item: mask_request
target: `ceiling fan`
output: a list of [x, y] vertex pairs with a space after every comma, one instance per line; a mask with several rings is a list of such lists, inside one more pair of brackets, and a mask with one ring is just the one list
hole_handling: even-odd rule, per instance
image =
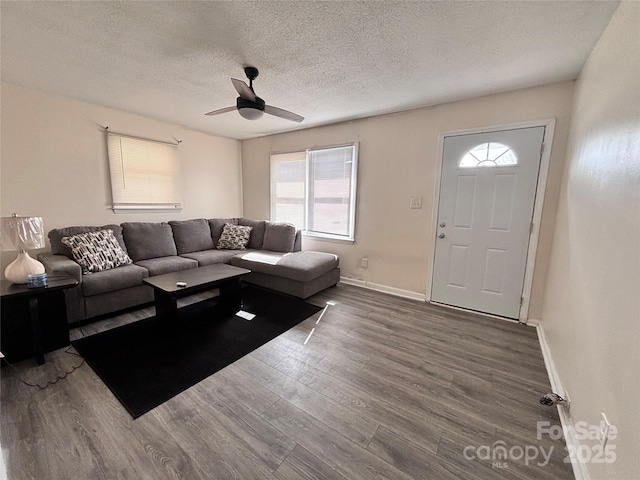
[[211, 116], [237, 110], [243, 118], [251, 120], [256, 120], [262, 117], [265, 112], [271, 115], [297, 122], [302, 122], [304, 117], [280, 108], [265, 104], [264, 100], [254, 94], [252, 82], [259, 74], [258, 68], [253, 67], [245, 67], [244, 71], [250, 82], [248, 86], [246, 82], [232, 78], [232, 82], [239, 95], [237, 99], [235, 107], [228, 107], [212, 111], [205, 114]]

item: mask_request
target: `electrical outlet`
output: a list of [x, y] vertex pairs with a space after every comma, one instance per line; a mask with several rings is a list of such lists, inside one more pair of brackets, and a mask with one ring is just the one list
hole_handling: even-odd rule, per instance
[[411, 197], [410, 202], [410, 209], [421, 209], [422, 207], [422, 197]]
[[609, 432], [611, 425], [608, 420], [604, 412], [601, 412], [601, 416], [598, 434], [598, 438], [603, 448], [605, 447], [609, 436]]
[[368, 258], [366, 257], [362, 257], [361, 262], [361, 268], [366, 269], [368, 268]]

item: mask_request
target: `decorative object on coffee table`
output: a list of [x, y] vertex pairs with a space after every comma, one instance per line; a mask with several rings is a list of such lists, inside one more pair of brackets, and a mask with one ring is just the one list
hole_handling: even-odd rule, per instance
[[42, 248], [45, 247], [43, 218], [39, 217], [18, 216], [15, 212], [11, 217], [2, 217], [1, 221], [2, 237], [2, 250], [18, 250], [18, 255], [16, 259], [5, 268], [5, 277], [11, 282], [17, 284], [26, 284], [28, 275], [33, 274], [41, 274], [45, 272], [45, 266], [40, 262], [30, 257], [26, 250]]

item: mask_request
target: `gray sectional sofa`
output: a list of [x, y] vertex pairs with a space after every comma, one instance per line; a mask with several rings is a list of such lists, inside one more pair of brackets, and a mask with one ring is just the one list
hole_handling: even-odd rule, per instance
[[[73, 323], [153, 301], [153, 289], [142, 282], [146, 277], [219, 263], [227, 263], [249, 269], [253, 272], [243, 277], [243, 281], [302, 298], [306, 298], [339, 282], [340, 275], [339, 260], [335, 255], [321, 252], [301, 251], [301, 232], [291, 225], [239, 218], [199, 219], [153, 223], [128, 222], [117, 225], [66, 227], [49, 231], [51, 252], [37, 255], [49, 275], [66, 274], [78, 280], [79, 286], [65, 291], [68, 321]], [[134, 263], [90, 274], [83, 274], [81, 266], [74, 260], [72, 252], [62, 241], [63, 237], [106, 229], [112, 230], [117, 241]], [[224, 250], [216, 248], [225, 223], [252, 227], [246, 250]]]

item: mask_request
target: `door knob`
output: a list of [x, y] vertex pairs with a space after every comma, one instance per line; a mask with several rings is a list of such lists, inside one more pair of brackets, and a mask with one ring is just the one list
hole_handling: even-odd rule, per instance
[[445, 238], [445, 234], [443, 233], [441, 233], [437, 236], [442, 239], [443, 238]]
[[443, 228], [446, 227], [446, 223], [444, 222], [442, 222], [438, 225]]

